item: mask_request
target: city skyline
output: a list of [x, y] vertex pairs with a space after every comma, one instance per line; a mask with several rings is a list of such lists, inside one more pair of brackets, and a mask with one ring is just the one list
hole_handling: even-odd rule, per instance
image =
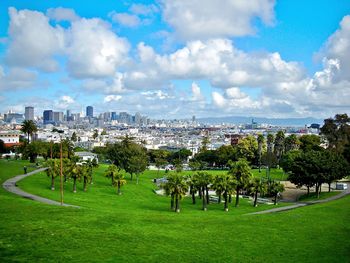
[[105, 1], [102, 6], [97, 0], [82, 4], [79, 0], [67, 3], [34, 1], [5, 1], [0, 2], [0, 112], [14, 111], [24, 113], [26, 106], [34, 106], [37, 115], [45, 110], [81, 112], [90, 104], [94, 109], [94, 115], [105, 112], [140, 112], [152, 118], [167, 119], [179, 118], [233, 116], [248, 116], [281, 118], [298, 117], [328, 118], [338, 113], [350, 113], [350, 79], [350, 3], [344, 0], [338, 1], [336, 5], [330, 0], [300, 2], [294, 1], [235, 1], [225, 0], [218, 3], [208, 0], [187, 2], [183, 1]]

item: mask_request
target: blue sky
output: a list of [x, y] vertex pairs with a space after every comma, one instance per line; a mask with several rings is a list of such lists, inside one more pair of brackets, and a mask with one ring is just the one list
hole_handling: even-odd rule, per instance
[[37, 116], [45, 109], [81, 111], [88, 105], [94, 105], [95, 112], [114, 111], [140, 112], [153, 118], [184, 118], [214, 116], [317, 117], [330, 117], [337, 113], [350, 113], [350, 1], [340, 0], [336, 2], [328, 0], [292, 1], [253, 0], [249, 1], [229, 0], [215, 1], [211, 0], [107, 1], [4, 1], [0, 1], [0, 112], [4, 113], [10, 110], [22, 113], [27, 105], [34, 106]]

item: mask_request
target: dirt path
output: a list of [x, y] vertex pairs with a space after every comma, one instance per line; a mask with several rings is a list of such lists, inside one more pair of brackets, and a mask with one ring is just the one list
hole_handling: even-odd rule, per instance
[[[56, 201], [45, 198], [35, 195], [26, 192], [17, 187], [16, 183], [21, 180], [29, 176], [46, 170], [48, 168], [41, 168], [34, 171], [30, 172], [26, 174], [16, 176], [11, 178], [7, 180], [3, 183], [3, 188], [8, 191], [17, 195], [21, 196], [25, 198], [52, 205], [57, 205], [61, 206], [61, 203]], [[76, 206], [68, 204], [63, 204], [62, 206], [79, 208], [79, 206]]]
[[348, 182], [348, 186], [347, 190], [345, 190], [339, 193], [339, 194], [325, 199], [312, 201], [302, 202], [300, 202], [290, 206], [275, 208], [267, 210], [251, 213], [247, 214], [249, 215], [258, 214], [264, 214], [269, 213], [280, 212], [289, 210], [304, 206], [327, 202], [335, 200], [343, 197], [350, 194], [350, 185]]

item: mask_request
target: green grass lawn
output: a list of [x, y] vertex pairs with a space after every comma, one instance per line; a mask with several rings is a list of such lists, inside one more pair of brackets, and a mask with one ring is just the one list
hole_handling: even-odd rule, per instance
[[[0, 262], [165, 262], [343, 262], [347, 262], [350, 256], [349, 223], [350, 213], [349, 196], [333, 202], [315, 205], [281, 213], [260, 215], [246, 215], [246, 213], [272, 207], [265, 205], [254, 208], [248, 203], [242, 200], [240, 208], [231, 207], [228, 213], [223, 212], [223, 205], [210, 204], [206, 213], [200, 210], [200, 202], [193, 206], [188, 198], [181, 201], [182, 209], [180, 215], [169, 211], [170, 198], [154, 195], [152, 178], [156, 177], [157, 171], [147, 171], [140, 179], [140, 185], [129, 181], [122, 189], [123, 195], [117, 196], [108, 179], [101, 176], [105, 167], [101, 167], [95, 171], [95, 183], [89, 187], [88, 192], [82, 192], [82, 183], [78, 183], [78, 192], [73, 195], [71, 181], [65, 185], [65, 202], [81, 206], [81, 209], [46, 205], [19, 197], [0, 189]], [[25, 179], [18, 184], [26, 191], [59, 200], [59, 191], [50, 191], [50, 179], [43, 172]], [[23, 163], [0, 161], [0, 183], [14, 175], [23, 173]]]
[[318, 199], [316, 193], [312, 192], [311, 192], [308, 197], [307, 194], [303, 195], [299, 197], [298, 201], [312, 201], [325, 199], [336, 195], [340, 193], [339, 191], [332, 191], [330, 192], [321, 192], [319, 197]]

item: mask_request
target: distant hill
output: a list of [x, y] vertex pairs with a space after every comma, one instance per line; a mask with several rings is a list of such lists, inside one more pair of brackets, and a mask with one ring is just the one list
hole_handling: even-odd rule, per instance
[[318, 124], [323, 125], [323, 119], [318, 119], [310, 117], [302, 118], [275, 118], [253, 117], [230, 116], [229, 116], [225, 117], [214, 117], [202, 118], [198, 118], [198, 121], [202, 123], [213, 124], [220, 124], [224, 123], [237, 124], [248, 124], [252, 122], [252, 119], [259, 124], [263, 124], [261, 123], [279, 126], [299, 126], [304, 127], [302, 126], [308, 125], [308, 126], [313, 123], [317, 123]]

